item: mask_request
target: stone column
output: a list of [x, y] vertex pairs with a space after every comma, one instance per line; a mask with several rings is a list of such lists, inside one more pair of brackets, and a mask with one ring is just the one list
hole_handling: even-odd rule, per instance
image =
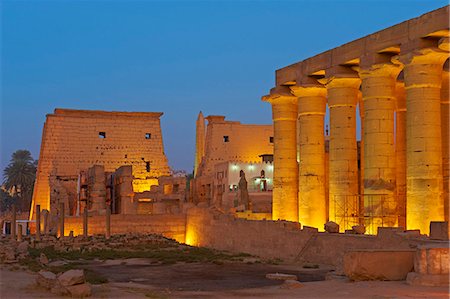
[[297, 146], [296, 138], [297, 116], [297, 98], [291, 94], [288, 87], [281, 86], [271, 90], [271, 95], [263, 97], [263, 101], [271, 102], [272, 108], [272, 114], [274, 126], [274, 166], [273, 189], [272, 220], [284, 220], [298, 222], [298, 164], [296, 158], [296, 150]]
[[83, 237], [85, 237], [85, 239], [88, 235], [88, 211], [87, 207], [85, 207], [83, 213]]
[[39, 241], [41, 240], [41, 214], [40, 205], [36, 205], [36, 212], [35, 210], [36, 216], [36, 240]]
[[60, 203], [59, 206], [59, 223], [60, 221], [59, 226], [60, 230], [59, 233], [59, 237], [64, 237], [64, 223], [65, 219], [64, 203]]
[[106, 210], [106, 219], [105, 223], [106, 225], [106, 229], [105, 238], [108, 239], [110, 238], [111, 234], [110, 225], [111, 213], [111, 209], [109, 205], [107, 205]]
[[327, 85], [328, 103], [330, 111], [330, 135], [329, 158], [329, 220], [339, 223], [341, 231], [348, 229], [359, 223], [358, 178], [357, 155], [356, 126], [356, 110], [360, 81], [356, 74], [351, 73], [342, 75], [333, 75], [334, 70], [330, 70], [331, 77], [328, 73]]
[[[395, 164], [396, 158], [394, 136], [394, 120], [396, 79], [401, 70], [400, 66], [388, 63], [366, 65], [363, 64], [359, 73], [362, 80], [362, 96], [364, 104], [364, 198], [364, 210], [365, 216], [371, 216], [368, 224], [369, 232], [375, 233], [378, 227], [392, 227], [398, 225], [396, 194], [396, 171]], [[373, 56], [365, 58], [373, 61]], [[366, 62], [362, 57], [361, 62]]]
[[11, 230], [11, 239], [13, 239], [13, 241], [16, 237], [16, 206], [14, 203], [12, 206], [12, 213]]
[[398, 225], [401, 227], [406, 228], [406, 97], [404, 83], [405, 82], [397, 81], [396, 86], [396, 138], [395, 142], [396, 154], [396, 185], [397, 191]]
[[45, 209], [42, 210], [43, 220], [43, 229], [44, 235], [48, 235], [49, 231], [49, 211]]
[[449, 93], [449, 78], [448, 59], [446, 65], [443, 71], [442, 77], [441, 98], [441, 115], [442, 131], [441, 133], [442, 137], [443, 169], [443, 189], [444, 201], [445, 221], [449, 221], [449, 213], [450, 209], [449, 200], [449, 178], [450, 172], [449, 165], [450, 167], [449, 146], [449, 126], [450, 122], [449, 115], [449, 106], [450, 102]]
[[299, 190], [298, 194], [299, 216], [299, 222], [303, 225], [311, 226], [323, 230], [324, 225], [327, 221], [327, 201], [325, 197], [325, 149], [324, 126], [324, 119], [326, 108], [326, 89], [321, 85], [319, 86], [295, 86], [291, 87], [292, 92], [298, 99], [298, 135], [299, 161], [299, 178], [298, 182]]
[[442, 70], [444, 62], [448, 57], [448, 53], [437, 49], [429, 48], [410, 52], [401, 56], [400, 60], [405, 64], [404, 70], [407, 107], [407, 229], [419, 229], [423, 233], [429, 234], [430, 221], [444, 221], [444, 215], [442, 160], [441, 109], [441, 98]]
[[359, 195], [359, 224], [361, 225], [365, 225], [365, 220], [363, 216], [364, 214], [364, 102], [362, 98], [362, 94], [360, 91], [358, 94], [358, 101], [360, 121], [360, 130], [361, 130], [360, 134], [359, 155], [358, 154], [359, 163], [358, 161], [359, 175], [358, 181], [359, 183], [358, 187]]
[[22, 224], [19, 224], [18, 226], [17, 237], [17, 241], [20, 242], [22, 241], [22, 228], [23, 230]]

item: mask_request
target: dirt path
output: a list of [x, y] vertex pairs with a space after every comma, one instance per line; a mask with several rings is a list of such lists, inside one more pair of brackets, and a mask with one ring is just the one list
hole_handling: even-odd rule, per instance
[[[279, 285], [272, 282], [254, 287], [246, 286], [244, 282], [236, 285], [231, 283], [233, 277], [242, 280], [243, 275], [257, 274], [260, 269], [256, 267], [249, 267], [251, 271], [245, 269], [245, 265], [241, 265], [246, 272], [242, 273], [230, 271], [225, 267], [220, 271], [230, 278], [223, 280], [219, 277], [208, 277], [207, 271], [212, 271], [211, 265], [196, 265], [188, 270], [188, 265], [163, 265], [159, 267], [158, 271], [151, 273], [147, 277], [153, 275], [153, 282], [144, 277], [134, 278], [136, 271], [144, 271], [142, 266], [129, 266], [123, 265], [121, 273], [111, 273], [110, 277], [120, 277], [129, 276], [131, 280], [116, 281], [100, 285], [94, 285], [92, 298], [206, 298], [281, 298], [285, 299], [292, 298], [365, 298], [377, 299], [388, 298], [449, 298], [449, 289], [444, 287], [424, 287], [410, 286], [403, 282], [348, 282], [340, 280], [304, 282], [301, 288], [295, 289], [280, 289]], [[61, 298], [41, 289], [36, 288], [34, 283], [36, 274], [22, 271], [13, 271], [0, 269], [0, 298]], [[195, 281], [189, 286], [192, 281], [188, 275], [203, 270], [205, 270], [203, 278]], [[253, 283], [252, 277], [243, 280]], [[153, 272], [148, 266], [145, 271]], [[179, 272], [185, 267], [184, 274]], [[216, 265], [218, 270], [222, 265]], [[184, 286], [181, 290], [177, 287]], [[196, 288], [203, 289], [199, 292]], [[163, 276], [157, 280], [157, 276]], [[176, 275], [177, 271], [181, 275]]]

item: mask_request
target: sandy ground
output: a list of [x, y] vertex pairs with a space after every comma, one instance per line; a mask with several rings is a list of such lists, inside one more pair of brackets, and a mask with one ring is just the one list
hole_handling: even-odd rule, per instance
[[[428, 287], [410, 286], [403, 282], [350, 282], [343, 280], [334, 280], [302, 282], [302, 287], [297, 289], [281, 289], [279, 283], [264, 279], [245, 277], [247, 275], [257, 275], [258, 271], [276, 270], [277, 266], [268, 269], [261, 266], [253, 267], [241, 264], [236, 268], [219, 265], [171, 265], [156, 267], [152, 269], [142, 267], [139, 262], [126, 264], [122, 263], [122, 268], [116, 263], [101, 266], [109, 271], [110, 282], [105, 284], [93, 286], [93, 298], [227, 298], [346, 298], [369, 298], [373, 299], [392, 298], [450, 298], [448, 288], [442, 287]], [[37, 287], [34, 282], [37, 274], [30, 272], [0, 269], [0, 294], [2, 299], [11, 298], [62, 298]], [[243, 282], [239, 284], [233, 284], [233, 277]], [[142, 271], [149, 272], [148, 276], [142, 278]], [[288, 271], [289, 266], [278, 266]], [[219, 273], [228, 278], [222, 280]], [[160, 278], [153, 280], [148, 278], [152, 276]], [[135, 278], [137, 274], [141, 278]], [[198, 274], [203, 272], [203, 276]]]

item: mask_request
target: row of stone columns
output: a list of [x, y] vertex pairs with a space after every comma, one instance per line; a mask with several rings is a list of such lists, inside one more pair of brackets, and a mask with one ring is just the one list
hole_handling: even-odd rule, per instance
[[[376, 196], [382, 196], [384, 213], [393, 217], [383, 217], [383, 223], [373, 223], [374, 226], [389, 226], [406, 225], [410, 229], [418, 229], [427, 234], [430, 221], [440, 221], [444, 219], [444, 200], [448, 204], [448, 149], [448, 72], [443, 72], [443, 66], [449, 55], [447, 49], [426, 48], [408, 52], [395, 59], [385, 54], [375, 54], [361, 57], [358, 69], [340, 66], [327, 69], [325, 79], [319, 80], [321, 84], [297, 82], [296, 86], [280, 86], [273, 89], [270, 95], [262, 99], [272, 104], [274, 125], [274, 167], [273, 220], [283, 219], [321, 228], [328, 219], [333, 220], [342, 216], [348, 220], [343, 229], [352, 228], [361, 218], [361, 209], [358, 205], [360, 193], [364, 194], [366, 215], [379, 207], [371, 205], [370, 200]], [[326, 100], [330, 111], [329, 175], [329, 199], [326, 198], [324, 138], [323, 130]], [[357, 144], [356, 139], [356, 108], [359, 101], [362, 132], [361, 162], [362, 182], [358, 182]], [[404, 83], [396, 80], [403, 69]], [[448, 47], [448, 39], [441, 41], [441, 48]], [[297, 169], [296, 153], [298, 144], [299, 164]], [[298, 174], [298, 184], [294, 183]]]
[[[15, 240], [17, 235], [17, 241], [22, 241], [22, 226], [20, 223], [18, 226], [18, 230], [16, 233], [16, 208], [13, 204], [12, 211], [11, 236]], [[36, 215], [36, 226], [35, 237], [37, 241], [41, 241], [41, 235], [42, 231], [41, 224], [41, 210], [40, 205], [36, 205], [35, 211]], [[65, 221], [64, 208], [64, 204], [60, 204], [59, 230], [58, 237], [64, 237], [64, 233], [65, 227], [64, 225]], [[111, 220], [111, 210], [108, 205], [106, 209], [105, 228], [105, 236], [108, 240], [111, 235], [111, 230], [110, 226]], [[88, 211], [85, 207], [83, 215], [83, 236], [86, 237], [88, 236]], [[48, 218], [48, 211], [43, 210], [47, 212], [43, 215], [43, 228], [44, 235], [47, 235], [49, 231]]]

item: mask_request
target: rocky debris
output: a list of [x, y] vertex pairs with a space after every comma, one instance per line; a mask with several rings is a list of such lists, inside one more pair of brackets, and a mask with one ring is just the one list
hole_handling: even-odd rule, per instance
[[65, 272], [58, 276], [52, 272], [41, 270], [38, 274], [36, 281], [38, 285], [48, 290], [52, 293], [60, 296], [69, 295], [75, 298], [82, 298], [91, 296], [92, 288], [90, 284], [85, 282], [85, 276], [83, 270], [70, 270]]
[[67, 287], [68, 292], [70, 293], [72, 297], [77, 298], [82, 298], [91, 296], [92, 292], [92, 288], [90, 284], [88, 283], [85, 283], [81, 284], [70, 286]]
[[59, 260], [57, 261], [53, 261], [49, 263], [48, 264], [49, 267], [58, 267], [63, 266], [67, 264], [68, 264], [68, 263], [64, 261]]
[[49, 290], [55, 285], [57, 278], [56, 274], [53, 273], [48, 271], [40, 270], [42, 271], [39, 271], [37, 276], [36, 279], [37, 284], [42, 287]]
[[298, 280], [297, 276], [295, 275], [290, 274], [276, 273], [268, 273], [270, 274], [266, 274], [266, 278], [272, 280], [285, 280], [283, 281], [292, 280]]
[[296, 280], [285, 280], [283, 284], [279, 287], [282, 289], [295, 289], [303, 287], [303, 284]]
[[324, 230], [329, 233], [339, 233], [339, 225], [336, 223], [332, 221], [328, 221], [324, 226]]
[[58, 277], [58, 281], [62, 284], [61, 285], [66, 287], [84, 283], [85, 279], [84, 270], [77, 270], [73, 269], [65, 272]]
[[361, 225], [356, 225], [358, 226], [352, 226], [352, 231], [353, 229], [354, 233], [359, 234], [364, 234], [366, 230], [365, 226]]
[[44, 253], [41, 253], [40, 256], [39, 261], [42, 265], [46, 265], [49, 264], [49, 261], [47, 257]]
[[28, 252], [28, 248], [29, 246], [28, 241], [22, 241], [17, 247], [17, 252], [20, 253], [26, 253]]

